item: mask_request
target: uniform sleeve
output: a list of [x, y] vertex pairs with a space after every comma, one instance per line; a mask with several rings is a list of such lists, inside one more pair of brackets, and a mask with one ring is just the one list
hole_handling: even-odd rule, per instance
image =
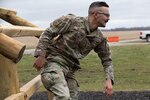
[[51, 23], [50, 22], [50, 27], [47, 28], [41, 35], [39, 39], [39, 41], [37, 47], [36, 47], [34, 56], [36, 57], [41, 56], [46, 57], [47, 50], [48, 46], [52, 44], [55, 40], [56, 37], [59, 37], [59, 35], [64, 33], [68, 30], [70, 25], [71, 25], [71, 20], [70, 16], [64, 16], [60, 17], [59, 19], [57, 19]]
[[109, 47], [107, 43], [107, 39], [105, 38], [104, 37], [102, 41], [99, 45], [98, 44], [94, 50], [98, 55], [101, 60], [102, 64], [104, 68], [105, 76], [106, 79], [111, 79], [112, 80], [112, 84], [114, 84], [114, 74], [112, 61], [111, 54]]

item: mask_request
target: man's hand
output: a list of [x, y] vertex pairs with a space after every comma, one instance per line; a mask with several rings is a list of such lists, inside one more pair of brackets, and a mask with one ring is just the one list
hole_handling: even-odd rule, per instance
[[46, 61], [46, 59], [42, 56], [38, 56], [33, 65], [33, 68], [34, 66], [37, 70], [38, 71], [42, 69], [40, 68], [43, 68]]
[[104, 92], [108, 98], [110, 96], [113, 94], [113, 88], [112, 83], [110, 79], [108, 79], [105, 81], [104, 88]]

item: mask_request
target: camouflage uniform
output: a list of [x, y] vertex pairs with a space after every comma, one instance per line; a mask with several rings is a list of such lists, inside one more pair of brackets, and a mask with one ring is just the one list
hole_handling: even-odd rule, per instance
[[83, 58], [92, 50], [93, 50], [97, 53], [101, 60], [104, 68], [106, 79], [111, 79], [113, 83], [114, 76], [113, 73], [113, 68], [112, 61], [109, 48], [106, 40], [100, 30], [98, 29], [92, 32], [90, 32], [88, 23], [88, 19], [83, 17], [80, 17], [70, 14], [61, 17], [50, 24], [50, 27], [45, 30], [41, 36], [35, 52], [35, 56], [39, 55], [43, 56], [47, 59], [47, 63], [44, 68], [43, 72], [41, 74], [41, 78], [44, 85], [48, 90], [53, 92], [58, 100], [68, 100], [71, 94], [71, 96], [72, 100], [77, 100], [78, 87], [78, 83], [75, 79], [75, 74], [74, 76], [76, 70], [80, 69], [79, 59]]

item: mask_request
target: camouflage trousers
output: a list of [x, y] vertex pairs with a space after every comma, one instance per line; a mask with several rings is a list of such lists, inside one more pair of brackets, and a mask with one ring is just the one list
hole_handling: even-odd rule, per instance
[[55, 99], [58, 100], [78, 100], [78, 84], [75, 78], [75, 71], [71, 70], [67, 67], [64, 65], [62, 65], [56, 62], [48, 62], [48, 63], [44, 68], [44, 69], [41, 74], [41, 79], [44, 86], [47, 90], [52, 92], [55, 96]]

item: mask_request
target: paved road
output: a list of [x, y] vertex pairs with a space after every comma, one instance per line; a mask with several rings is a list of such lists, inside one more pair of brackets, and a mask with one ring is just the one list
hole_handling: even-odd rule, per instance
[[24, 51], [24, 54], [29, 54], [34, 55], [34, 53], [35, 49], [28, 49]]
[[143, 40], [139, 39], [135, 39], [131, 40], [124, 40], [117, 42], [115, 42], [107, 43], [111, 46], [117, 46], [130, 45], [137, 45], [150, 44], [150, 42], [147, 42]]
[[[150, 42], [145, 42], [144, 40], [138, 39], [134, 39], [132, 40], [124, 40], [117, 42], [115, 42], [107, 43], [111, 46], [119, 46], [128, 45], [132, 45], [141, 44], [139, 45], [146, 44], [150, 44]], [[25, 50], [24, 54], [29, 54], [34, 55], [34, 53], [35, 49], [28, 49], [26, 50]]]

